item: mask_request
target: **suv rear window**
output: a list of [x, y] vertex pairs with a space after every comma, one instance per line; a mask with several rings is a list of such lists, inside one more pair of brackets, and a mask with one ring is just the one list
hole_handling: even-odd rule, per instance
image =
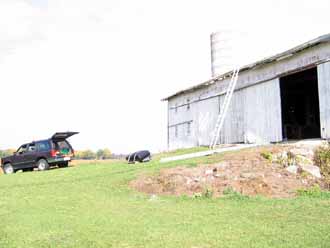
[[63, 141], [53, 141], [54, 146], [55, 150], [59, 151], [61, 155], [62, 154], [66, 155], [72, 153], [72, 151], [71, 147], [67, 141], [65, 140], [61, 140]]

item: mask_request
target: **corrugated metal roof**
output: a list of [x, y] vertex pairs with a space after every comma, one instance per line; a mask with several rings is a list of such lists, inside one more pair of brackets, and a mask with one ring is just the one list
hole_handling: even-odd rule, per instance
[[[248, 65], [244, 66], [240, 68], [240, 72], [249, 70], [277, 61], [287, 58], [308, 48], [310, 48], [320, 44], [330, 42], [330, 34], [327, 34], [302, 44], [298, 46], [286, 51], [270, 57], [268, 57], [264, 59]], [[218, 81], [221, 81], [231, 76], [233, 72], [234, 71], [230, 71], [221, 75], [211, 79], [205, 82], [186, 89], [178, 92], [163, 99], [162, 100], [162, 101], [166, 101], [174, 97], [187, 93], [195, 91], [195, 90], [204, 88]]]

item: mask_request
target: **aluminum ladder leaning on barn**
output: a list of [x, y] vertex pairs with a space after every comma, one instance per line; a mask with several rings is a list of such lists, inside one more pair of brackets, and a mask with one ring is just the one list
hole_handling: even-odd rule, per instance
[[226, 115], [228, 111], [228, 110], [234, 90], [236, 86], [238, 79], [239, 68], [233, 69], [233, 73], [229, 84], [226, 93], [223, 105], [222, 105], [220, 113], [218, 116], [211, 143], [209, 147], [210, 149], [214, 149], [217, 144], [220, 134], [220, 132], [223, 126]]

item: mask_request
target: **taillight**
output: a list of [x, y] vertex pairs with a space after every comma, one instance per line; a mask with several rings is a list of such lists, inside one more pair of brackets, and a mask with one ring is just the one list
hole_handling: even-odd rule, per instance
[[56, 157], [59, 153], [59, 152], [55, 150], [51, 150], [51, 155], [52, 157]]

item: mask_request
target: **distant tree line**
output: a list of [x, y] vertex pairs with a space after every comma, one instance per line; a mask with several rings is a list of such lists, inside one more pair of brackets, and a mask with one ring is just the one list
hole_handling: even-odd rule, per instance
[[95, 152], [89, 149], [85, 150], [81, 150], [75, 151], [75, 158], [78, 159], [87, 159], [85, 160], [92, 159], [97, 159], [101, 160], [110, 159], [112, 158], [112, 154], [110, 150], [107, 148], [103, 149], [100, 149]]
[[6, 149], [4, 150], [0, 150], [0, 158], [2, 158], [8, 156], [13, 155], [13, 153], [17, 150], [15, 149]]

